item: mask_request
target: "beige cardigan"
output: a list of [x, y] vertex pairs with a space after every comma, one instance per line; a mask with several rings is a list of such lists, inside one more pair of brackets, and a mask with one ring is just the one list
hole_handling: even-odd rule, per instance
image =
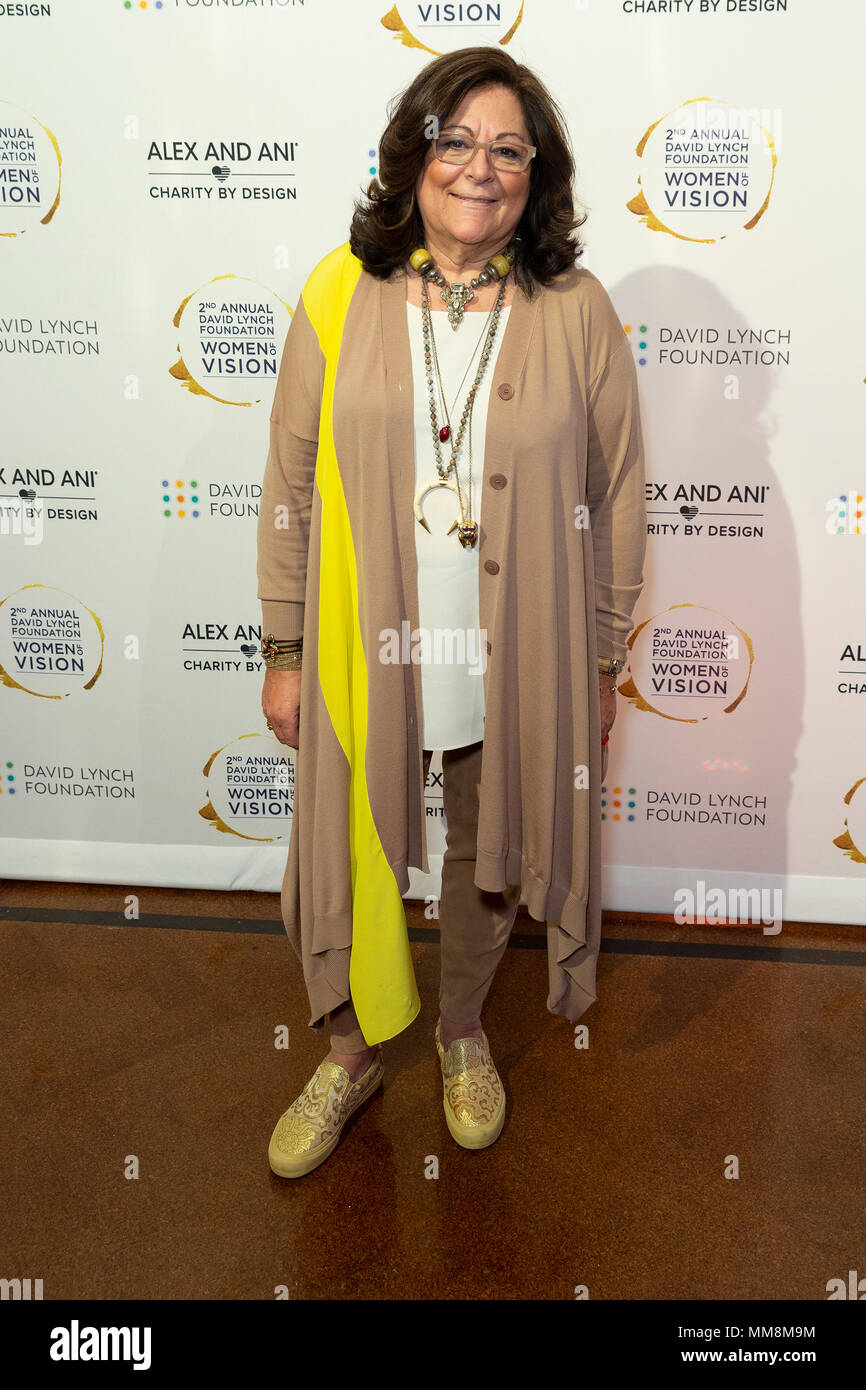
[[[384, 631], [419, 626], [414, 501], [413, 379], [402, 269], [383, 282], [365, 271], [346, 243], [322, 258], [307, 280], [287, 334], [274, 400], [258, 531], [258, 588], [265, 634], [305, 637], [293, 826], [281, 899], [286, 930], [303, 965], [313, 1027], [351, 995], [368, 1044], [392, 1036], [411, 1022], [419, 1008], [400, 899], [409, 890], [409, 865], [428, 873], [421, 738], [421, 672], [418, 663], [379, 660]], [[483, 515], [479, 543], [479, 624], [486, 635], [485, 720], [475, 884], [492, 892], [519, 881], [531, 917], [548, 925], [548, 1010], [575, 1022], [594, 1000], [601, 917], [600, 789], [608, 757], [601, 744], [597, 658], [626, 657], [633, 611], [643, 583], [646, 525], [643, 445], [636, 374], [630, 346], [606, 290], [589, 270], [575, 265], [529, 299], [518, 287], [494, 367], [483, 463]]]

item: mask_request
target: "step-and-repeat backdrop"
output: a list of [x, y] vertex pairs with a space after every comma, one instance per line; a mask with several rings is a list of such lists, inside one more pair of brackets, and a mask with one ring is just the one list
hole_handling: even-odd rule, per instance
[[[604, 789], [606, 906], [671, 913], [684, 886], [718, 901], [747, 889], [793, 918], [866, 923], [866, 466], [863, 462], [863, 193], [859, 88], [865, 24], [860, 0], [540, 0], [431, 4], [360, 0], [4, 0], [0, 5], [0, 371], [3, 401], [0, 472], [1, 873], [15, 877], [263, 890], [279, 888], [291, 829], [294, 755], [268, 733], [262, 713], [255, 538], [271, 406], [284, 336], [309, 270], [347, 237], [353, 199], [374, 173], [389, 102], [434, 55], [476, 43], [500, 45], [539, 74], [565, 113], [577, 162], [586, 264], [606, 284], [631, 342], [639, 376], [647, 447], [648, 579], [635, 617]], [[427, 785], [431, 876], [414, 875], [413, 895], [436, 894], [444, 839], [439, 755]]]

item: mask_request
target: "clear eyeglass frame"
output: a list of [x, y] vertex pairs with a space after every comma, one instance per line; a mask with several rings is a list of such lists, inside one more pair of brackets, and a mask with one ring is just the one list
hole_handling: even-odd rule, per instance
[[[485, 150], [493, 167], [505, 172], [525, 172], [537, 152], [537, 147], [504, 137], [488, 142], [482, 142], [475, 140], [471, 133], [458, 128], [442, 130], [432, 143], [435, 156], [443, 162], [465, 166], [471, 163], [480, 147]], [[466, 158], [455, 157], [456, 151], [446, 149], [447, 142], [458, 138], [466, 143]], [[498, 147], [512, 150], [521, 157], [519, 164], [498, 158], [495, 152]]]

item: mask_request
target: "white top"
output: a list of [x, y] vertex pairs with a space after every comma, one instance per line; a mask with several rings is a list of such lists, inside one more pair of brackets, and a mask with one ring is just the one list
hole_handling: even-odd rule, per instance
[[[420, 638], [411, 634], [411, 652], [419, 652], [422, 682], [422, 748], [437, 750], [461, 747], [484, 739], [484, 664], [486, 660], [486, 635], [480, 632], [478, 588], [479, 547], [462, 547], [455, 529], [449, 536], [448, 527], [461, 515], [457, 493], [442, 486], [427, 492], [420, 502], [430, 533], [415, 520], [414, 527], [417, 554]], [[459, 329], [452, 329], [446, 312], [430, 311], [438, 361], [453, 434], [457, 435], [465, 402], [475, 378], [488, 325], [487, 312], [466, 312]], [[423, 346], [422, 309], [406, 301], [414, 378], [414, 427], [416, 491], [437, 478]], [[488, 403], [496, 361], [508, 321], [510, 306], [501, 310], [493, 348], [476, 395], [472, 415], [472, 520], [480, 523]], [[467, 423], [457, 461], [460, 485], [468, 501], [469, 427]], [[434, 366], [435, 401], [440, 427], [445, 424]], [[439, 445], [444, 468], [451, 459], [451, 439]]]

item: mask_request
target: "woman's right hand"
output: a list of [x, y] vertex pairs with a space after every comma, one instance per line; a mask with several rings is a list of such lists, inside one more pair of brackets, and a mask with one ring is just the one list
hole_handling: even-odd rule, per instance
[[301, 670], [283, 670], [268, 668], [265, 673], [262, 695], [262, 707], [266, 720], [270, 721], [274, 735], [281, 743], [298, 750], [301, 683]]

